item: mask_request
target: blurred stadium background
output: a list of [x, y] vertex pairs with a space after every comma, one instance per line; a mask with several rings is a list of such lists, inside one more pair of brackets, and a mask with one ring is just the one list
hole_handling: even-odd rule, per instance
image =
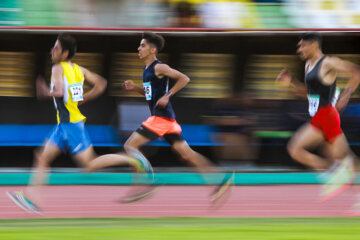
[[79, 0], [75, 1], [67, 0], [34, 0], [30, 1], [24, 0], [2, 0], [0, 4], [0, 25], [11, 26], [55, 26], [96, 27], [194, 27], [217, 28], [336, 28], [360, 27], [360, 3], [356, 0], [230, 0], [226, 1], [212, 0]]
[[[174, 0], [0, 0], [0, 184], [2, 193], [11, 185], [25, 185], [28, 181], [34, 149], [40, 146], [56, 121], [55, 112], [52, 101], [37, 101], [35, 91], [35, 77], [41, 73], [49, 82], [51, 65], [49, 52], [59, 32], [68, 31], [78, 40], [78, 52], [73, 61], [102, 75], [109, 81], [106, 93], [98, 99], [81, 106], [81, 110], [87, 117], [87, 127], [98, 154], [111, 153], [122, 150], [123, 144], [129, 135], [150, 114], [143, 98], [123, 91], [122, 84], [126, 79], [131, 79], [140, 85], [142, 81], [142, 63], [136, 55], [142, 31], [151, 30], [162, 34], [166, 40], [166, 46], [159, 59], [191, 77], [191, 83], [172, 99], [178, 122], [182, 125], [185, 137], [191, 146], [228, 172], [236, 170], [240, 177], [235, 180], [235, 185], [269, 185], [269, 193], [264, 189], [259, 203], [255, 188], [250, 190], [253, 210], [266, 216], [274, 207], [292, 202], [300, 206], [296, 192], [307, 201], [306, 210], [291, 211], [297, 207], [279, 210], [299, 216], [319, 216], [326, 212], [330, 216], [340, 216], [340, 210], [330, 212], [340, 205], [343, 210], [356, 202], [354, 193], [348, 193], [335, 203], [324, 206], [308, 204], [316, 198], [317, 189], [311, 188], [311, 194], [307, 194], [308, 189], [293, 188], [294, 194], [290, 201], [285, 196], [287, 190], [270, 190], [271, 184], [312, 184], [319, 183], [317, 176], [292, 160], [286, 151], [286, 143], [297, 128], [309, 119], [306, 102], [297, 98], [286, 89], [276, 85], [275, 78], [284, 66], [289, 68], [299, 79], [303, 79], [304, 65], [296, 55], [296, 46], [300, 33], [309, 30], [319, 30], [324, 38], [323, 52], [360, 64], [360, 0], [235, 0], [229, 1]], [[203, 185], [205, 181], [196, 175], [188, 175], [192, 170], [173, 154], [165, 141], [158, 140], [142, 148], [154, 167], [158, 178], [171, 185]], [[81, 174], [68, 155], [63, 155], [53, 163], [53, 185], [120, 185], [133, 183], [130, 175]], [[345, 111], [341, 113], [343, 129], [355, 153], [360, 154], [360, 93], [357, 89]], [[3, 195], [0, 199], [0, 207], [9, 212], [1, 218], [28, 218], [23, 214], [13, 213], [15, 208], [8, 208], [11, 203]], [[241, 203], [242, 209], [237, 216], [246, 216], [246, 203], [233, 199], [224, 216]], [[156, 205], [164, 205], [157, 200], [137, 209], [137, 205], [133, 206], [133, 211], [140, 211], [139, 216]], [[203, 200], [192, 206], [194, 198], [188, 197], [189, 205], [210, 215], [202, 204], [207, 204]], [[338, 75], [338, 87], [344, 87], [348, 76]], [[128, 172], [128, 168], [113, 168], [102, 171], [121, 172]], [[97, 190], [78, 189], [87, 197]], [[50, 196], [55, 203], [64, 198], [51, 189], [57, 197]], [[339, 233], [341, 237], [347, 234], [344, 221]], [[72, 196], [73, 190], [65, 188], [66, 196]], [[356, 222], [349, 231], [356, 235]], [[113, 216], [112, 208], [103, 211]], [[235, 194], [240, 200], [243, 196], [242, 192]], [[55, 210], [49, 216], [56, 218]], [[89, 211], [84, 204], [82, 211]], [[285, 231], [285, 238], [292, 235]], [[17, 186], [9, 187], [17, 191]], [[237, 186], [236, 191], [244, 191]]]

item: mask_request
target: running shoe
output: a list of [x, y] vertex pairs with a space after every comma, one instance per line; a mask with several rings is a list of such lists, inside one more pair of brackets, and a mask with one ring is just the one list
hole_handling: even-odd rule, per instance
[[154, 174], [153, 169], [150, 163], [145, 156], [138, 151], [133, 149], [129, 149], [129, 150], [133, 157], [137, 160], [139, 164], [139, 168], [141, 172], [147, 173], [148, 177], [152, 179], [154, 179]]
[[27, 197], [25, 195], [23, 192], [7, 192], [7, 196], [18, 206], [24, 210], [28, 212], [30, 212], [40, 214], [42, 213], [41, 209]]
[[210, 200], [211, 202], [215, 202], [220, 198], [229, 190], [231, 185], [233, 184], [235, 176], [235, 172], [230, 173], [232, 174], [226, 174], [223, 180], [222, 181], [216, 188], [212, 193], [210, 196]]
[[320, 194], [320, 198], [319, 202], [324, 202], [331, 199], [335, 197], [347, 189], [352, 183], [354, 179], [354, 169], [352, 159], [351, 157], [346, 157], [337, 167], [332, 173], [329, 173], [329, 176], [327, 180], [323, 186]]
[[157, 185], [153, 184], [149, 186], [149, 187], [142, 191], [140, 191], [134, 194], [130, 195], [126, 197], [121, 200], [122, 203], [132, 203], [147, 199], [148, 198], [152, 196], [156, 191], [159, 186], [160, 185]]

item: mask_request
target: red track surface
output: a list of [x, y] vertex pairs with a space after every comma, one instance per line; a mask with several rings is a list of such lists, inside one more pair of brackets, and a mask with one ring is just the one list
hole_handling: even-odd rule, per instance
[[323, 203], [317, 203], [320, 185], [281, 185], [279, 186], [234, 186], [227, 201], [215, 209], [211, 207], [208, 196], [214, 187], [208, 186], [163, 186], [157, 189], [156, 193], [150, 198], [137, 203], [127, 204], [122, 204], [118, 201], [132, 188], [128, 186], [48, 186], [43, 188], [43, 202], [42, 207], [44, 211], [44, 215], [30, 214], [25, 212], [15, 205], [6, 195], [6, 191], [12, 191], [25, 190], [22, 186], [0, 187], [0, 219], [31, 218], [73, 218], [102, 217], [329, 217], [344, 216], [350, 209], [355, 200], [356, 192], [360, 192], [360, 186], [354, 186], [335, 198]]

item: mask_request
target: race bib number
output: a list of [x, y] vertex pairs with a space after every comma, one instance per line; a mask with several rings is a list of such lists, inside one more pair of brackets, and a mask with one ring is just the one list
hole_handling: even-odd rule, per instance
[[72, 96], [72, 101], [75, 102], [82, 101], [83, 99], [83, 82], [79, 82], [81, 83], [74, 83], [69, 85], [71, 86], [69, 86]]
[[152, 93], [151, 82], [144, 82], [143, 85], [144, 90], [145, 94], [146, 100], [151, 100], [152, 98]]
[[309, 94], [308, 96], [309, 108], [309, 113], [311, 117], [315, 115], [318, 109], [320, 101], [320, 95], [313, 95]]

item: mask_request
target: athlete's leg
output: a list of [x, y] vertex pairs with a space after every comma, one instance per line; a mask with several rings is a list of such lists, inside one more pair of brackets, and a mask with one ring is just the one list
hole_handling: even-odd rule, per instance
[[151, 175], [151, 179], [153, 176], [153, 171], [152, 167], [150, 163], [145, 156], [141, 153], [140, 148], [141, 146], [154, 139], [155, 137], [151, 139], [137, 132], [133, 132], [132, 134], [124, 144], [124, 148], [127, 154], [133, 158], [137, 159], [139, 161], [146, 172]]
[[140, 151], [140, 147], [145, 144], [152, 140], [144, 136], [137, 132], [133, 132], [129, 138], [127, 140], [124, 145], [125, 150], [130, 156], [131, 154], [132, 153], [128, 151], [132, 149], [135, 150]]
[[[207, 158], [202, 155], [191, 149], [187, 142], [184, 140], [180, 140], [172, 142], [172, 149], [181, 156], [181, 158], [193, 166], [197, 168], [198, 172], [205, 173], [211, 172], [212, 173], [220, 172]], [[230, 187], [234, 179], [234, 173], [230, 174], [225, 174], [222, 179], [223, 180], [218, 181], [219, 185], [215, 187], [214, 191], [210, 195], [210, 200], [215, 204], [219, 204], [224, 201], [218, 201], [219, 199], [223, 199], [223, 196], [226, 196], [230, 189]], [[204, 175], [205, 182], [207, 180]]]
[[349, 155], [353, 155], [353, 154], [349, 146], [348, 142], [343, 132], [342, 134], [338, 135], [328, 148], [328, 150], [333, 159], [339, 160], [343, 159], [347, 156]]
[[53, 144], [49, 141], [45, 142], [45, 146], [40, 149], [39, 149], [34, 152], [35, 158], [35, 163], [34, 168], [35, 172], [31, 177], [30, 181], [30, 185], [31, 185], [35, 186], [44, 184], [46, 182], [45, 179], [46, 172], [50, 164], [57, 156], [61, 154], [61, 149], [57, 146]]
[[202, 155], [191, 149], [187, 142], [184, 140], [180, 141], [175, 141], [172, 145], [172, 150], [179, 154], [181, 158], [191, 165], [195, 167], [201, 172], [217, 172], [216, 168], [213, 165], [207, 158]]
[[323, 135], [321, 131], [313, 126], [309, 123], [306, 123], [296, 132], [289, 142], [287, 148], [290, 155], [293, 159], [303, 164], [316, 170], [322, 170], [326, 169], [330, 166], [330, 162], [323, 158], [319, 156], [308, 151], [309, 148], [319, 146], [325, 140]]
[[328, 200], [338, 195], [350, 186], [354, 178], [354, 164], [355, 156], [351, 151], [345, 136], [342, 132], [341, 134], [336, 136], [335, 139], [332, 139], [332, 142], [328, 150], [330, 155], [335, 159], [335, 163], [333, 165], [323, 176], [325, 183], [322, 188], [320, 195], [320, 202]]
[[94, 150], [92, 146], [91, 146], [86, 149], [85, 150], [80, 152], [73, 156], [76, 161], [89, 172], [93, 172], [100, 169], [107, 167], [114, 166], [129, 165], [133, 167], [137, 170], [139, 169], [138, 164], [135, 163], [137, 162], [125, 154], [108, 154], [100, 156], [97, 155]]
[[[135, 176], [134, 183], [145, 182], [151, 183], [151, 185], [142, 185], [142, 184], [134, 186], [129, 192], [122, 200], [122, 203], [130, 203], [134, 202], [139, 201], [152, 196], [155, 191], [157, 187], [154, 183], [154, 176], [152, 167], [150, 163], [144, 155], [140, 151], [140, 147], [153, 139], [148, 138], [138, 132], [133, 132], [133, 133], [124, 144], [124, 148], [127, 154], [133, 158], [136, 162], [140, 163], [141, 171], [145, 171], [147, 174], [145, 179], [140, 176]], [[149, 134], [154, 135], [153, 138], [157, 138], [156, 134]], [[139, 128], [144, 130], [144, 127]], [[145, 132], [149, 131], [145, 129]]]
[[14, 202], [27, 211], [40, 213], [41, 211], [37, 204], [41, 204], [41, 200], [42, 200], [40, 187], [47, 182], [46, 179], [46, 172], [49, 167], [50, 163], [61, 153], [61, 149], [57, 146], [49, 141], [47, 141], [44, 147], [35, 151], [34, 153], [35, 157], [34, 166], [33, 168], [34, 172], [31, 176], [30, 180], [29, 185], [26, 190], [27, 194], [29, 198], [21, 192], [15, 193], [8, 193], [8, 195]]

